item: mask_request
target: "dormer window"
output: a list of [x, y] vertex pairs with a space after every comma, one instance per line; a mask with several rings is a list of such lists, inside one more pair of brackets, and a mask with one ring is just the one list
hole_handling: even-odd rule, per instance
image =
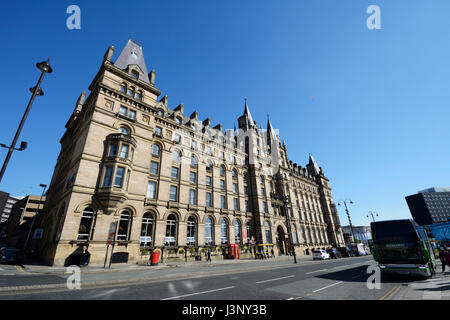
[[175, 117], [175, 120], [177, 124], [181, 124], [181, 119], [179, 117]]
[[139, 72], [135, 70], [132, 70], [131, 72], [131, 76], [135, 79], [137, 80], [139, 77]]
[[124, 83], [122, 83], [120, 87], [120, 91], [123, 93], [126, 93], [127, 91], [127, 85]]
[[131, 97], [134, 97], [135, 93], [135, 89], [133, 87], [129, 87], [131, 88], [128, 88], [127, 95]]
[[119, 128], [119, 132], [126, 135], [129, 135], [130, 133], [129, 129], [123, 126]]
[[158, 110], [158, 116], [163, 117], [164, 116], [164, 112], [162, 110]]

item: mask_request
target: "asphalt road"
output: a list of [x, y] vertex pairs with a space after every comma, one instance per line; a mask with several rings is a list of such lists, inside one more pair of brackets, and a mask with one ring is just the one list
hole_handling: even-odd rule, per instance
[[[414, 281], [408, 279], [382, 278], [381, 289], [368, 289], [367, 284], [367, 267], [375, 263], [371, 256], [322, 261], [300, 261], [297, 265], [290, 261], [254, 261], [243, 264], [190, 266], [159, 270], [137, 270], [128, 272], [104, 273], [82, 275], [81, 289], [70, 290], [65, 287], [67, 276], [61, 275], [25, 274], [13, 266], [0, 266], [0, 288], [14, 286], [59, 285], [64, 287], [56, 288], [34, 288], [17, 291], [0, 291], [0, 299], [50, 300], [55, 299], [80, 300], [101, 300], [105, 299], [134, 300], [291, 300], [299, 299], [338, 300], [392, 300], [401, 290], [405, 281]], [[110, 283], [121, 279], [122, 283]]]

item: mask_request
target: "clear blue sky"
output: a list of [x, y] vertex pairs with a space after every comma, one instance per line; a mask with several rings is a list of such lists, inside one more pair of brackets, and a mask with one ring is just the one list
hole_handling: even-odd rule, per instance
[[[156, 69], [156, 86], [168, 97], [171, 108], [183, 102], [186, 114], [198, 109], [200, 119], [211, 117], [214, 125], [220, 122], [227, 128], [232, 128], [243, 111], [243, 100], [247, 98], [253, 117], [265, 126], [267, 113], [287, 144], [289, 157], [304, 167], [311, 152], [331, 181], [335, 200], [350, 198], [355, 202], [349, 208], [354, 225], [369, 224], [366, 214], [370, 209], [379, 213], [382, 219], [409, 218], [410, 214], [404, 197], [429, 187], [450, 185], [450, 110], [450, 1], [375, 0], [331, 1], [218, 1], [214, 0], [178, 1], [37, 1], [4, 2], [0, 11], [1, 60], [2, 64], [1, 89], [0, 143], [10, 144], [30, 96], [28, 89], [34, 86], [39, 76], [35, 63], [50, 58], [54, 72], [46, 76], [42, 85], [45, 95], [36, 99], [19, 140], [29, 141], [27, 151], [14, 153], [0, 187], [13, 195], [41, 194], [40, 182], [49, 184], [60, 148], [59, 140], [79, 94], [87, 89], [101, 64], [104, 53], [111, 44], [116, 48], [115, 58], [131, 36], [142, 43], [148, 70]], [[381, 7], [381, 30], [370, 30], [366, 28], [367, 8], [371, 3]], [[75, 4], [81, 8], [81, 30], [70, 30], [66, 28], [67, 6]], [[342, 224], [348, 224], [344, 211], [339, 207]], [[0, 158], [2, 163], [7, 151], [2, 148]]]

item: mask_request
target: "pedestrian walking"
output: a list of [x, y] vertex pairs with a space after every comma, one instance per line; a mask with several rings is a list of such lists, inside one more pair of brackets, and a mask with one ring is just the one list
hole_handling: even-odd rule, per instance
[[84, 267], [88, 265], [89, 263], [90, 258], [90, 254], [88, 250], [87, 251], [87, 247], [86, 249], [82, 256], [82, 262], [81, 266]]
[[211, 250], [212, 249], [208, 248], [207, 253], [207, 261], [210, 261], [211, 263]]
[[274, 258], [275, 256], [274, 255], [274, 251], [272, 247], [271, 252], [271, 257]]
[[448, 262], [446, 257], [447, 253], [444, 247], [441, 247], [439, 253], [439, 258], [441, 262], [442, 266], [442, 272], [445, 272], [445, 267]]

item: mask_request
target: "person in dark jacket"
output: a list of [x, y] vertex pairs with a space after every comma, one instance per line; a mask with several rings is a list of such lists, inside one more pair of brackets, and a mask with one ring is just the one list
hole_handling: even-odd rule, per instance
[[445, 272], [445, 268], [446, 264], [450, 263], [448, 262], [446, 257], [447, 253], [445, 249], [442, 247], [439, 252], [439, 258], [441, 262], [442, 266], [442, 272]]
[[87, 247], [83, 255], [82, 256], [81, 266], [84, 267], [88, 265], [89, 263], [90, 257], [90, 253], [87, 249]]

